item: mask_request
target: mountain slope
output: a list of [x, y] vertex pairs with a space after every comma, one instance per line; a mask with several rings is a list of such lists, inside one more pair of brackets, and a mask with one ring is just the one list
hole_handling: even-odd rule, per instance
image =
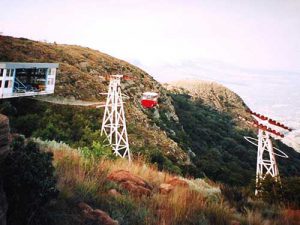
[[[168, 138], [165, 133], [155, 126], [151, 126], [149, 119], [142, 109], [139, 103], [139, 99], [144, 91], [156, 91], [160, 93], [162, 101], [171, 121], [178, 120], [173, 107], [162, 86], [144, 71], [124, 61], [115, 58], [95, 50], [78, 46], [68, 45], [61, 45], [38, 42], [22, 38], [16, 38], [4, 36], [0, 36], [0, 46], [2, 50], [0, 53], [0, 61], [27, 62], [57, 62], [60, 64], [56, 83], [55, 96], [84, 100], [104, 100], [103, 96], [99, 94], [107, 91], [108, 82], [103, 79], [106, 75], [120, 73], [130, 75], [135, 80], [123, 81], [122, 86], [123, 92], [131, 98], [127, 103], [125, 108], [128, 115], [128, 127], [135, 127], [130, 134], [131, 139], [134, 147], [140, 147], [145, 142], [149, 144], [149, 148], [156, 148], [160, 151], [176, 160], [182, 162], [186, 160], [186, 154], [175, 142]], [[48, 107], [55, 111], [57, 106], [48, 105], [29, 100], [24, 104], [14, 98], [15, 105], [22, 105], [23, 114], [28, 113], [29, 105], [37, 104], [42, 106], [41, 112]], [[155, 142], [152, 141], [152, 136], [155, 136]], [[46, 125], [43, 123], [38, 125], [41, 126]], [[42, 114], [39, 119], [42, 120]], [[60, 129], [65, 129], [65, 126]]]
[[[44, 43], [21, 38], [0, 36], [0, 61], [49, 62], [60, 62], [54, 96], [73, 100], [94, 101], [104, 101], [103, 97], [99, 94], [106, 91], [108, 82], [103, 79], [106, 75], [118, 73], [129, 75], [135, 79], [122, 82], [122, 91], [130, 97], [125, 106], [130, 144], [131, 150], [136, 158], [141, 157], [152, 163], [156, 163], [159, 169], [163, 169], [176, 173], [186, 174], [196, 177], [207, 176], [214, 180], [237, 185], [247, 185], [255, 175], [256, 152], [254, 147], [243, 140], [243, 135], [255, 136], [252, 129], [236, 119], [238, 113], [243, 114], [246, 107], [242, 100], [227, 89], [219, 85], [201, 84], [200, 92], [194, 96], [186, 90], [167, 90], [144, 71], [126, 62], [97, 51], [79, 46]], [[62, 141], [76, 148], [93, 148], [102, 143], [103, 139], [100, 135], [101, 120], [104, 110], [80, 106], [72, 106], [58, 105], [26, 98], [2, 101], [1, 112], [9, 116], [11, 123], [12, 131], [22, 133], [29, 137], [33, 136], [51, 140]], [[292, 156], [284, 167], [280, 160], [282, 174], [291, 175], [300, 174], [300, 157], [294, 154], [291, 149], [283, 147]], [[148, 110], [143, 109], [139, 102], [141, 95], [145, 91], [154, 91], [159, 93], [159, 108]], [[185, 86], [190, 88], [190, 83]]]
[[[164, 85], [170, 92], [173, 99], [176, 112], [189, 140], [189, 146], [195, 154], [192, 162], [207, 176], [226, 183], [237, 184], [243, 185], [255, 178], [256, 156], [256, 147], [250, 144], [244, 140], [243, 136], [250, 136], [255, 137], [257, 130], [253, 128], [238, 118], [241, 117], [251, 120], [251, 116], [246, 113], [247, 106], [239, 96], [230, 90], [223, 86], [212, 82], [192, 80], [194, 81], [179, 81]], [[274, 144], [289, 155], [289, 159], [278, 159], [281, 174], [285, 176], [297, 176], [299, 173], [299, 154], [279, 141], [273, 140]]]

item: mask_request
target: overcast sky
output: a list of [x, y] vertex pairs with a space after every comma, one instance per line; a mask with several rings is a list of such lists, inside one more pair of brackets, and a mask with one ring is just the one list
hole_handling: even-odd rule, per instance
[[128, 0], [121, 1], [111, 0], [54, 0], [50, 1], [38, 0], [0, 0], [1, 4], [0, 23], [0, 32], [9, 35], [26, 37], [39, 40], [55, 41], [59, 43], [69, 43], [78, 44], [98, 49], [114, 56], [129, 60], [139, 64], [148, 66], [167, 63], [173, 63], [200, 58], [216, 60], [242, 67], [261, 69], [291, 71], [300, 71], [300, 0], [208, 0], [174, 0], [170, 1]]
[[300, 151], [300, 8], [300, 0], [171, 0], [167, 1], [145, 0], [127, 0], [121, 1], [107, 0], [0, 0], [1, 9], [0, 16], [0, 32], [7, 35], [67, 44], [75, 44], [94, 48], [113, 56], [126, 60], [144, 69], [160, 81], [169, 81], [174, 79], [197, 78], [217, 81], [231, 88], [239, 94], [253, 110], [270, 115], [299, 129], [294, 135], [298, 141], [298, 147]]

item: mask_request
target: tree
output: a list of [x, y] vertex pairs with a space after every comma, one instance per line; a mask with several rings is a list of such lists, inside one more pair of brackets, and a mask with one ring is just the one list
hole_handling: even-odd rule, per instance
[[4, 189], [7, 196], [8, 206], [8, 224], [20, 225], [39, 224], [39, 219], [41, 219], [41, 210], [49, 201], [57, 196], [58, 192], [56, 188], [56, 179], [54, 176], [54, 168], [52, 165], [52, 160], [53, 156], [52, 153], [46, 152], [40, 152], [40, 151], [36, 143], [30, 141], [26, 144], [23, 136], [18, 136], [13, 142], [11, 151], [5, 160], [2, 173], [4, 180]]

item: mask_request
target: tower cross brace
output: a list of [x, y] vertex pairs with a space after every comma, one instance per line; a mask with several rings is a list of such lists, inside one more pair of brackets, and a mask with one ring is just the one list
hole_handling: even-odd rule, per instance
[[[258, 141], [257, 162], [256, 181], [256, 185], [258, 188], [260, 181], [261, 181], [265, 179], [267, 175], [269, 175], [274, 178], [278, 181], [280, 181], [279, 172], [276, 161], [273, 147], [272, 142], [271, 142], [269, 133], [264, 131], [264, 130], [259, 129], [258, 136]], [[255, 194], [258, 194], [258, 190], [256, 188]]]
[[128, 157], [128, 160], [131, 161], [131, 157], [129, 147], [128, 137], [126, 125], [126, 121], [124, 107], [124, 103], [122, 98], [121, 85], [120, 85], [123, 75], [113, 75], [110, 77], [110, 81], [107, 96], [101, 130], [101, 135], [105, 134], [112, 148], [114, 154], [123, 158]]
[[[256, 182], [256, 186], [255, 195], [259, 194], [259, 188], [261, 185], [261, 183], [268, 175], [275, 179], [275, 181], [280, 183], [280, 179], [279, 172], [275, 156], [285, 158], [289, 158], [284, 152], [277, 148], [272, 146], [271, 138], [271, 134], [281, 138], [285, 135], [272, 128], [274, 127], [287, 130], [292, 132], [292, 129], [276, 121], [258, 113], [256, 113], [250, 110], [245, 111], [249, 113], [257, 120], [255, 121], [250, 121], [242, 117], [243, 120], [257, 128], [258, 128], [258, 139], [250, 137], [244, 137], [247, 141], [256, 146], [257, 146], [257, 159]], [[257, 141], [256, 143], [252, 141]], [[276, 152], [273, 151], [276, 150]]]

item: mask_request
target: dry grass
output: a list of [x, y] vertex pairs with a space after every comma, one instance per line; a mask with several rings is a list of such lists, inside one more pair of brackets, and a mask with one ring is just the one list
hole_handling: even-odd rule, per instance
[[[269, 211], [276, 216], [264, 216], [263, 212], [266, 206], [262, 206], [255, 210], [247, 210], [245, 214], [237, 214], [236, 210], [231, 208], [223, 201], [217, 184], [199, 179], [195, 179], [197, 180], [182, 178], [189, 184], [189, 188], [177, 186], [173, 191], [168, 194], [159, 194], [159, 185], [173, 178], [174, 175], [164, 172], [158, 171], [155, 166], [146, 164], [142, 159], [138, 159], [130, 163], [126, 160], [120, 159], [113, 161], [105, 159], [99, 160], [86, 159], [80, 155], [79, 151], [70, 148], [65, 144], [53, 142], [45, 142], [36, 140], [44, 150], [53, 152], [56, 171], [58, 178], [58, 187], [62, 194], [66, 198], [75, 198], [81, 201], [92, 201], [96, 199], [102, 198], [106, 200], [101, 209], [113, 212], [114, 207], [128, 207], [138, 215], [141, 214], [141, 222], [132, 222], [132, 224], [167, 225], [180, 224], [202, 224], [225, 225], [232, 224], [232, 221], [240, 221], [240, 224], [251, 225], [278, 225], [282, 224], [291, 225], [299, 225], [299, 212], [290, 210], [280, 211], [269, 209]], [[125, 193], [120, 197], [110, 197], [107, 192], [110, 188], [116, 188], [107, 179], [108, 174], [117, 170], [126, 170], [133, 174], [141, 177], [145, 180], [153, 185], [154, 188], [151, 197], [134, 197], [129, 193]], [[124, 221], [129, 220], [127, 224], [131, 224], [130, 218], [124, 216]], [[105, 209], [106, 205], [112, 203], [109, 209]], [[111, 213], [113, 217], [115, 213]]]
[[[204, 217], [207, 216], [218, 217], [218, 209], [221, 213], [220, 216], [226, 218], [225, 221], [228, 221], [227, 207], [220, 202], [219, 192], [217, 192], [218, 188], [210, 186], [208, 183], [198, 180], [191, 180], [185, 179], [189, 184], [190, 188], [182, 187], [176, 187], [170, 194], [159, 194], [159, 185], [173, 178], [174, 175], [164, 172], [158, 171], [156, 166], [146, 164], [142, 159], [138, 159], [131, 163], [123, 159], [118, 159], [114, 161], [105, 159], [97, 161], [96, 160], [86, 159], [80, 155], [79, 151], [68, 148], [68, 146], [54, 142], [45, 142], [36, 140], [44, 150], [53, 152], [56, 171], [58, 178], [58, 189], [68, 198], [74, 197], [78, 198], [78, 187], [81, 191], [81, 196], [83, 199], [88, 195], [92, 194], [96, 198], [100, 196], [109, 197], [107, 193], [107, 182], [108, 184], [107, 175], [112, 172], [120, 169], [127, 170], [131, 173], [139, 176], [148, 182], [152, 184], [154, 188], [151, 196], [139, 198], [130, 195], [121, 197], [133, 202], [136, 206], [143, 207], [147, 210], [146, 224], [166, 224], [166, 225], [187, 223], [185, 224], [195, 224], [191, 221], [197, 220], [200, 214]], [[222, 214], [224, 208], [226, 213]], [[199, 188], [195, 188], [198, 184]], [[215, 191], [208, 191], [212, 189]], [[228, 224], [227, 222], [222, 224]]]

